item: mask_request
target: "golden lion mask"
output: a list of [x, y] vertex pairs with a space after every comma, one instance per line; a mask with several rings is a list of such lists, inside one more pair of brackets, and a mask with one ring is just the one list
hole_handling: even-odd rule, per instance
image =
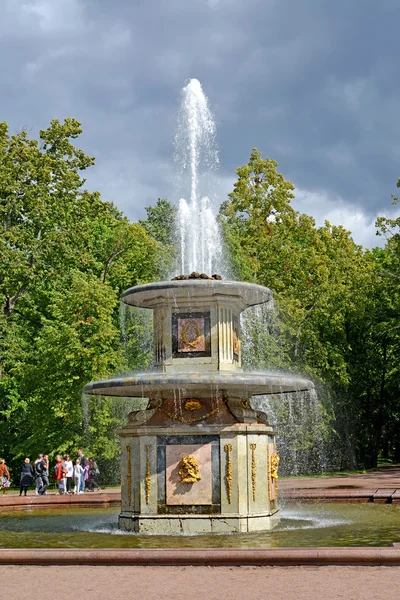
[[193, 456], [186, 456], [181, 459], [179, 465], [179, 473], [182, 483], [186, 483], [190, 484], [198, 481], [202, 478], [199, 473], [199, 463], [197, 459]]

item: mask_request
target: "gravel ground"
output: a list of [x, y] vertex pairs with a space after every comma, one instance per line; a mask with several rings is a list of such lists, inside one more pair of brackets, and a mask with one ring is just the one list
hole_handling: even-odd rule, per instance
[[400, 567], [341, 567], [337, 566], [317, 567], [149, 567], [109, 566], [105, 567], [85, 566], [0, 566], [0, 598], [6, 600], [17, 600], [24, 598], [31, 600], [68, 600], [72, 598], [82, 600], [187, 600], [287, 600], [334, 600], [338, 599], [353, 600], [398, 600], [400, 596]]

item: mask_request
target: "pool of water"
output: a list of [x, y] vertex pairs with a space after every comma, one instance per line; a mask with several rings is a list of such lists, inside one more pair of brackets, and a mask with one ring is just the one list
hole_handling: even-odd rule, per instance
[[216, 548], [231, 547], [239, 548], [256, 547], [261, 548], [315, 546], [390, 546], [395, 542], [400, 542], [400, 507], [395, 505], [357, 504], [303, 504], [291, 503], [281, 510], [281, 522], [273, 531], [263, 533], [219, 535], [174, 536], [140, 535], [122, 532], [117, 527], [118, 508], [31, 510], [25, 512], [0, 513], [0, 548], [179, 548], [212, 547]]

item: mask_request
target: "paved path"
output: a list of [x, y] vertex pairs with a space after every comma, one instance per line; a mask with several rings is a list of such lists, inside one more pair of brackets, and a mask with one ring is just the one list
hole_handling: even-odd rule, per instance
[[276, 600], [398, 600], [400, 587], [400, 567], [215, 567], [102, 567], [90, 566], [74, 567], [0, 566], [1, 598], [9, 600], [24, 598], [31, 600], [69, 600], [73, 598], [88, 600], [128, 600], [133, 599], [152, 600], [264, 600], [269, 597]]
[[59, 495], [58, 492], [50, 490], [47, 495], [40, 496], [36, 496], [33, 490], [26, 496], [19, 496], [18, 492], [9, 491], [4, 495], [0, 494], [0, 511], [7, 511], [20, 510], [35, 506], [43, 508], [55, 507], [60, 508], [65, 508], [71, 506], [85, 508], [89, 508], [99, 506], [119, 506], [121, 501], [121, 495], [120, 488], [112, 488], [89, 493], [89, 492], [77, 495]]
[[[280, 495], [287, 498], [303, 500], [336, 501], [385, 502], [400, 503], [400, 466], [383, 468], [365, 474], [341, 475], [333, 477], [293, 478], [284, 478], [279, 480]], [[79, 495], [61, 496], [55, 490], [49, 490], [48, 496], [35, 496], [33, 490], [29, 491], [27, 497], [19, 497], [18, 492], [10, 491], [5, 495], [0, 494], [0, 510], [10, 510], [38, 504], [44, 508], [50, 504], [62, 507], [73, 505], [77, 507], [110, 506], [120, 504], [120, 488], [116, 487]]]
[[355, 474], [346, 474], [334, 476], [306, 477], [301, 477], [285, 478], [280, 480], [281, 488], [302, 489], [314, 489], [321, 488], [329, 490], [334, 489], [338, 486], [342, 487], [355, 487], [360, 489], [374, 487], [383, 487], [400, 486], [400, 466], [394, 467], [387, 467], [365, 473]]
[[341, 475], [332, 477], [296, 478], [286, 478], [279, 481], [280, 492], [287, 498], [300, 499], [315, 499], [337, 501], [352, 501], [400, 502], [400, 466], [383, 468], [363, 474]]

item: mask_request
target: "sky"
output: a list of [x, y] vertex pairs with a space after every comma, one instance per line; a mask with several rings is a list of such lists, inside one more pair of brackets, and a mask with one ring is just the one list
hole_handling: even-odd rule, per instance
[[173, 145], [180, 91], [190, 78], [199, 78], [216, 119], [220, 166], [215, 182], [215, 192], [222, 202], [233, 187], [236, 168], [246, 163], [253, 147], [279, 162], [279, 171], [297, 187], [293, 207], [314, 216], [320, 225], [325, 219], [350, 229], [356, 242], [368, 247], [384, 243], [374, 235], [376, 215], [397, 216], [400, 210], [390, 204], [400, 173], [400, 94], [398, 24], [400, 20], [400, 0], [181, 0], [0, 0], [0, 60], [1, 104], [0, 121], [7, 121], [13, 133], [25, 127], [34, 137], [54, 118], [76, 117], [84, 129], [78, 145], [96, 158], [96, 165], [87, 175], [89, 188], [99, 190], [104, 200], [111, 200], [133, 220], [146, 217], [144, 207], [154, 203], [159, 196], [175, 199]]

